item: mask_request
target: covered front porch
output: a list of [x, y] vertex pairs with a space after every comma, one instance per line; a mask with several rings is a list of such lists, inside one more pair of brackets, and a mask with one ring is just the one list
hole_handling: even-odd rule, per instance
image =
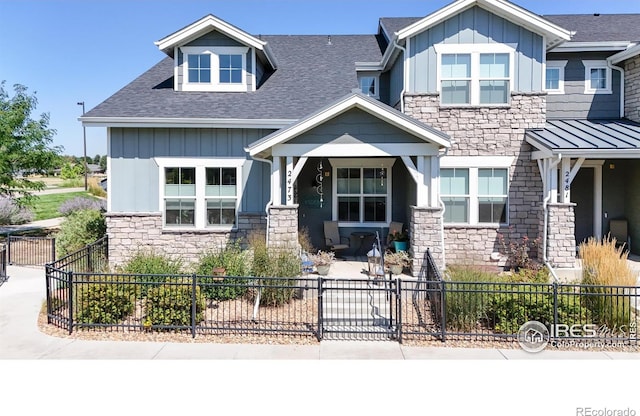
[[[625, 243], [632, 254], [640, 254], [640, 187], [640, 125], [626, 120], [554, 120], [548, 122], [545, 129], [527, 131], [527, 141], [537, 149], [532, 156], [537, 160], [543, 180], [545, 227], [542, 231], [545, 240], [541, 249], [543, 258], [556, 267], [567, 268], [580, 267], [575, 258], [579, 244], [589, 238], [616, 237], [619, 243]], [[621, 225], [626, 226], [626, 232], [622, 234], [617, 232]]]
[[412, 269], [417, 275], [426, 249], [430, 249], [436, 258], [442, 258], [442, 222], [439, 198], [439, 161], [443, 150], [450, 146], [448, 136], [362, 94], [354, 93], [287, 128], [280, 130], [249, 146], [247, 150], [254, 159], [271, 164], [271, 200], [268, 206], [267, 243], [272, 246], [286, 246], [297, 245], [299, 232], [307, 233], [315, 249], [327, 250], [324, 228], [325, 221], [335, 222], [347, 246], [341, 254], [345, 256], [364, 256], [376, 241], [386, 244], [389, 227], [392, 222], [401, 223], [410, 236], [409, 244], [414, 263]]

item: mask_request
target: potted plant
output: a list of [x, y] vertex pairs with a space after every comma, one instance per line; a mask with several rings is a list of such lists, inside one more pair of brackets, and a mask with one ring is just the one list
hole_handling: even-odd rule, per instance
[[398, 275], [401, 274], [404, 268], [410, 266], [410, 258], [409, 254], [405, 251], [400, 250], [400, 251], [393, 252], [387, 251], [385, 254], [384, 259], [385, 265], [389, 266], [389, 268], [394, 275]]
[[335, 253], [332, 252], [319, 250], [316, 254], [309, 254], [308, 257], [310, 261], [312, 261], [319, 275], [327, 275], [329, 271], [330, 266], [333, 262], [335, 258]]
[[399, 232], [395, 232], [391, 234], [391, 240], [394, 244], [395, 251], [406, 251], [408, 245], [409, 239], [408, 230], [404, 230]]

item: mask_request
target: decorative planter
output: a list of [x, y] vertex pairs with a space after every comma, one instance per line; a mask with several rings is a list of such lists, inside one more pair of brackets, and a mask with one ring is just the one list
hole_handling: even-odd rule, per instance
[[402, 265], [392, 264], [391, 266], [390, 264], [390, 269], [393, 275], [398, 275], [402, 274], [404, 268]]
[[316, 268], [318, 274], [321, 275], [325, 276], [328, 275], [330, 269], [330, 265], [317, 265]]
[[224, 276], [225, 276], [226, 270], [224, 267], [214, 267], [212, 270], [212, 275], [214, 276], [214, 280], [223, 280]]
[[396, 251], [407, 251], [408, 242], [404, 241], [394, 241], [394, 247]]

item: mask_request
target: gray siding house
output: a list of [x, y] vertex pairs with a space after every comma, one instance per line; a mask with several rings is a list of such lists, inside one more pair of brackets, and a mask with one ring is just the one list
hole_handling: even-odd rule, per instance
[[577, 243], [588, 237], [606, 235], [610, 218], [625, 218], [640, 247], [640, 216], [633, 207], [640, 194], [633, 186], [640, 178], [640, 92], [640, 53], [635, 43], [640, 40], [640, 15], [540, 16], [505, 0], [459, 0], [422, 18], [380, 18], [378, 32], [370, 35], [312, 36], [254, 36], [210, 14], [156, 42], [167, 57], [80, 118], [84, 125], [108, 128], [108, 230], [112, 262], [121, 263], [143, 246], [190, 259], [231, 239], [259, 233], [273, 246], [296, 246], [299, 230], [307, 230], [315, 247], [324, 248], [323, 221], [338, 221], [341, 235], [350, 238], [352, 254], [362, 249], [359, 231], [378, 232], [384, 240], [391, 222], [401, 222], [409, 232], [414, 274], [419, 274], [427, 248], [441, 265], [466, 262], [502, 264], [500, 235], [512, 241], [542, 238], [538, 256], [553, 268], [574, 268]]

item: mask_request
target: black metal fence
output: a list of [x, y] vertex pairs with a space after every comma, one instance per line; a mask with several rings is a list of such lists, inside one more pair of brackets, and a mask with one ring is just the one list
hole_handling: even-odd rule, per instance
[[0, 248], [0, 284], [4, 283], [6, 281], [7, 277], [7, 250], [6, 245], [2, 245]]
[[100, 273], [106, 266], [107, 243], [105, 239], [46, 266], [48, 321], [70, 331], [81, 328], [108, 328], [123, 331], [181, 331], [195, 336], [199, 334], [285, 334], [330, 339], [450, 340], [515, 340], [522, 325], [529, 321], [539, 321], [549, 328], [551, 342], [569, 344], [580, 342], [636, 345], [638, 287], [592, 286], [565, 284], [469, 282], [450, 282], [442, 278], [430, 255], [426, 255], [423, 269], [418, 279], [357, 279], [228, 277], [185, 275], [144, 275]]
[[8, 263], [13, 265], [26, 266], [42, 266], [48, 263], [55, 261], [56, 257], [55, 244], [55, 237], [41, 237], [15, 236], [9, 235], [6, 240]]

